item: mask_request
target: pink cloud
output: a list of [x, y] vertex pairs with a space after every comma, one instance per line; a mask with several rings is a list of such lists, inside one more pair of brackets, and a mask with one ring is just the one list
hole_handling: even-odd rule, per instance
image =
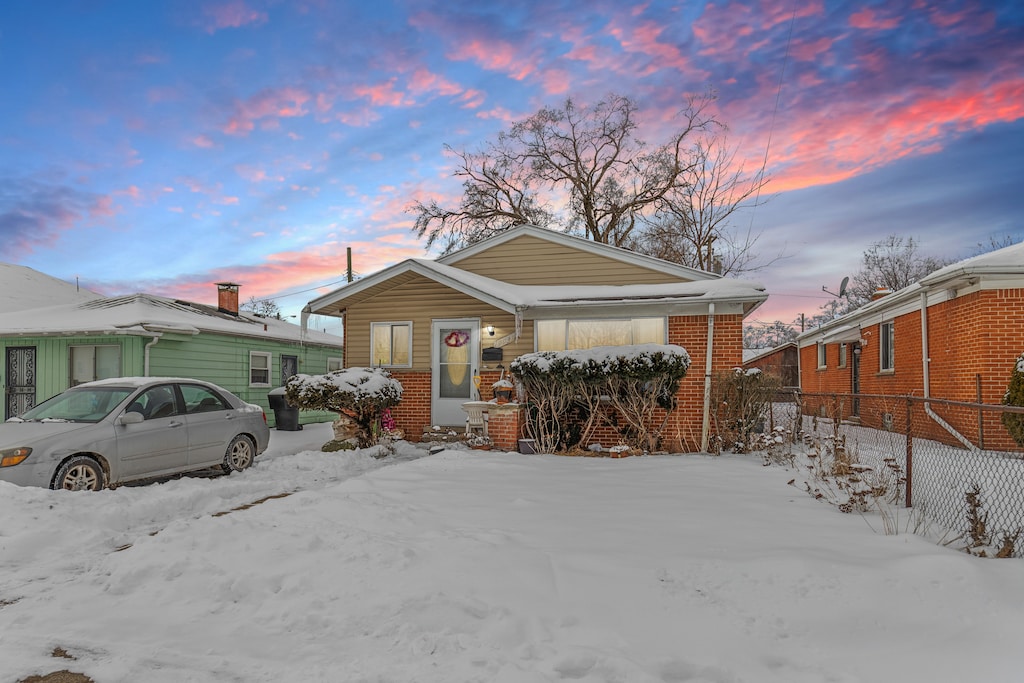
[[196, 146], [202, 148], [212, 148], [216, 145], [213, 140], [207, 136], [202, 134], [195, 137], [190, 141]]
[[212, 34], [219, 30], [227, 28], [237, 28], [247, 25], [259, 25], [267, 22], [268, 18], [267, 13], [250, 8], [241, 0], [232, 0], [232, 1], [205, 6], [202, 10], [204, 28], [208, 33]]
[[514, 80], [522, 80], [537, 71], [538, 66], [535, 60], [524, 57], [521, 48], [500, 40], [469, 39], [459, 43], [457, 47], [449, 51], [447, 58], [462, 61], [472, 61], [481, 65], [484, 69], [504, 73]]
[[360, 85], [352, 88], [352, 92], [359, 97], [369, 100], [372, 106], [382, 106], [399, 107], [413, 104], [412, 100], [407, 97], [406, 94], [395, 89], [396, 78], [391, 78], [387, 82], [374, 85]]
[[882, 16], [871, 7], [866, 7], [850, 15], [849, 20], [850, 25], [855, 28], [865, 30], [890, 30], [898, 27], [900, 22], [898, 17], [886, 17]]
[[234, 169], [238, 175], [249, 182], [260, 183], [269, 181], [282, 182], [286, 179], [281, 175], [269, 176], [265, 170], [247, 165], [236, 165]]
[[303, 88], [291, 87], [269, 88], [261, 91], [244, 101], [236, 101], [234, 105], [235, 113], [221, 130], [230, 135], [246, 135], [254, 129], [256, 121], [263, 121], [263, 125], [276, 123], [277, 118], [303, 117], [308, 113], [304, 106], [312, 99], [310, 93]]

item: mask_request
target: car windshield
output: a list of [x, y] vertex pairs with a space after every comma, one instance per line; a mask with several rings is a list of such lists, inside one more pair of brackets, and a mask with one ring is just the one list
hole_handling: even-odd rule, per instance
[[87, 388], [73, 388], [53, 397], [20, 415], [20, 419], [28, 421], [59, 421], [82, 422], [98, 422], [110, 413], [114, 408], [136, 390], [130, 387], [89, 387]]

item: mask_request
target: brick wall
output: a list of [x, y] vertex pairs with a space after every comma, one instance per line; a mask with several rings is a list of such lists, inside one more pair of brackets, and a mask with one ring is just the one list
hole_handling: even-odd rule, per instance
[[418, 441], [424, 427], [431, 424], [431, 377], [430, 372], [392, 371], [392, 376], [402, 384], [403, 392], [401, 403], [392, 409], [392, 415], [396, 423], [396, 427], [404, 432], [409, 441]]
[[[1007, 388], [1015, 359], [1024, 351], [1024, 289], [978, 291], [930, 306], [927, 310], [929, 346], [929, 386], [931, 398], [965, 402], [978, 402], [989, 404], [998, 404]], [[924, 397], [923, 351], [920, 310], [895, 317], [895, 366], [892, 372], [880, 372], [880, 324], [862, 327], [862, 336], [868, 343], [861, 351], [860, 393]], [[818, 371], [815, 345], [801, 348], [801, 387], [805, 392], [826, 393], [847, 393], [851, 391], [850, 369], [837, 369], [839, 344], [828, 344], [827, 348], [828, 368]], [[936, 405], [931, 408], [977, 445], [980, 436], [977, 412]], [[997, 449], [1008, 448], [1012, 445], [995, 414], [982, 414], [985, 447]], [[915, 434], [949, 442], [950, 436], [920, 409], [914, 413]], [[893, 410], [878, 410], [879, 415], [892, 411], [899, 431], [905, 422], [905, 407], [901, 404]], [[860, 414], [866, 425], [877, 420], [869, 412]]]

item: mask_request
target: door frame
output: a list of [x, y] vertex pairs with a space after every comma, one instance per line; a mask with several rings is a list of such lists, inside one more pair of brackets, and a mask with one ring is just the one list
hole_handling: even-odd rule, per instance
[[[480, 317], [471, 318], [440, 318], [431, 320], [431, 390], [430, 403], [431, 425], [454, 426], [462, 423], [465, 418], [461, 408], [462, 403], [479, 398], [479, 392], [473, 384], [473, 377], [479, 373], [480, 345]], [[469, 368], [470, 376], [470, 396], [465, 399], [441, 399], [440, 394], [440, 346], [438, 340], [438, 331], [442, 328], [470, 328]]]

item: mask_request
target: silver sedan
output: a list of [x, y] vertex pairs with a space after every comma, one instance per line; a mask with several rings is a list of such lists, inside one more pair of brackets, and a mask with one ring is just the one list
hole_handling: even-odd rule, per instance
[[142, 377], [109, 379], [77, 385], [0, 425], [0, 480], [16, 484], [74, 490], [98, 490], [125, 482], [219, 466], [226, 472], [242, 470], [252, 465], [254, 458], [268, 447], [269, 431], [262, 408], [245, 402], [217, 385], [192, 379]]

